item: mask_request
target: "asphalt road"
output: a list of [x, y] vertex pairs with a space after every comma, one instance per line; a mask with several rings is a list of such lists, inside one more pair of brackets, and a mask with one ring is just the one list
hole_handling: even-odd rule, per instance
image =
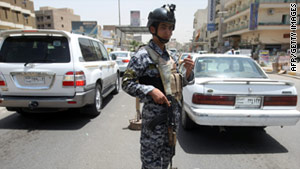
[[[128, 130], [129, 119], [135, 118], [135, 99], [121, 91], [118, 95], [109, 95], [105, 100], [105, 105], [100, 115], [94, 119], [90, 119], [73, 111], [45, 114], [35, 114], [23, 117], [13, 112], [8, 112], [4, 108], [0, 108], [0, 168], [3, 169], [139, 169], [141, 164], [139, 157], [139, 142], [140, 132]], [[177, 151], [173, 161], [175, 166], [181, 169], [300, 169], [300, 148], [299, 144], [300, 136], [300, 121], [296, 126], [278, 127], [268, 127], [264, 130], [251, 130], [243, 128], [228, 128], [225, 133], [220, 133], [218, 128], [204, 127], [199, 127], [192, 131], [188, 132], [181, 129], [178, 134]], [[299, 94], [300, 92], [300, 83], [299, 79], [275, 75], [270, 75], [271, 78], [277, 78], [290, 80], [295, 82]], [[298, 105], [297, 109], [300, 110], [300, 100], [298, 97]]]

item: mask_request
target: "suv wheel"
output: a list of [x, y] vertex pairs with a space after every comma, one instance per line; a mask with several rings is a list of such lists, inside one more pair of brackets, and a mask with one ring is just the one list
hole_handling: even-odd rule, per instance
[[112, 93], [114, 94], [118, 94], [120, 89], [120, 77], [118, 73], [117, 78], [117, 79], [115, 83], [115, 88]]
[[99, 84], [97, 84], [95, 88], [95, 90], [94, 103], [85, 107], [85, 108], [81, 110], [85, 111], [83, 113], [88, 115], [89, 116], [94, 117], [98, 116], [101, 112], [102, 105], [103, 99], [102, 93], [101, 90], [101, 85]]
[[181, 119], [181, 121], [183, 129], [188, 130], [193, 129], [195, 126], [195, 124], [190, 118], [184, 109], [185, 108], [182, 108]]

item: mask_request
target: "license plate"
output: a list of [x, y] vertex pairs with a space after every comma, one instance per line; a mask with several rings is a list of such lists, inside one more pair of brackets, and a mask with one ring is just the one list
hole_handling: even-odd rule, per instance
[[25, 84], [45, 84], [45, 77], [37, 76], [25, 76], [24, 79]]
[[237, 95], [236, 100], [235, 106], [238, 108], [259, 108], [261, 104], [261, 97], [254, 97], [244, 96], [246, 97], [242, 96], [238, 96]]

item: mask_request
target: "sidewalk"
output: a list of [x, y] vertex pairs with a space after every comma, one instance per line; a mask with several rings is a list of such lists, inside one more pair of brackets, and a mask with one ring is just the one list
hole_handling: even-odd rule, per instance
[[[300, 78], [300, 63], [296, 63], [296, 72], [289, 71], [279, 70], [277, 73], [277, 74], [287, 75], [288, 76], [292, 76], [298, 78]], [[273, 71], [273, 67], [271, 66], [265, 66], [267, 67], [262, 67], [265, 72], [268, 73], [276, 73], [276, 72]]]

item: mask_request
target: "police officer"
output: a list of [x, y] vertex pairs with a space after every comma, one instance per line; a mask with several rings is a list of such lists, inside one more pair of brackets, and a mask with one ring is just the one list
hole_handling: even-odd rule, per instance
[[[142, 127], [140, 140], [141, 148], [141, 153], [142, 169], [166, 169], [168, 166], [172, 157], [171, 149], [168, 143], [168, 134], [166, 122], [156, 124], [155, 126], [150, 129], [149, 124], [159, 117], [163, 117], [162, 115], [166, 113], [165, 108], [167, 106], [171, 106], [166, 96], [163, 85], [157, 65], [151, 57], [145, 47], [141, 47], [131, 59], [123, 77], [123, 81], [122, 86], [123, 90], [132, 96], [139, 97], [144, 104], [142, 111]], [[171, 5], [165, 5], [149, 13], [147, 26], [152, 36], [152, 38], [147, 46], [157, 53], [160, 58], [167, 61], [171, 59], [166, 49], [165, 45], [169, 40], [175, 27], [175, 17], [174, 15], [175, 5]], [[194, 80], [193, 68], [194, 66], [192, 59], [186, 58], [183, 62], [186, 70], [183, 76], [183, 86]], [[175, 118], [175, 124], [177, 130], [180, 116], [181, 107], [179, 102], [172, 103], [173, 110], [173, 114]]]

